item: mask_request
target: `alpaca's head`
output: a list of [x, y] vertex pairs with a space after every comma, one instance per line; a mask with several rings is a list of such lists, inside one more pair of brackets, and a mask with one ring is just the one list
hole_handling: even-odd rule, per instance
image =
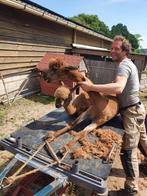
[[43, 73], [43, 77], [47, 82], [51, 82], [56, 80], [60, 80], [69, 79], [76, 82], [85, 81], [85, 78], [78, 69], [78, 67], [70, 66], [64, 63], [63, 60], [62, 60], [58, 58], [53, 58], [55, 59], [50, 59], [49, 66], [49, 67], [48, 71]]
[[66, 101], [70, 99], [70, 94], [71, 96], [70, 89], [68, 87], [63, 84], [60, 85], [62, 86], [59, 86], [56, 90], [54, 94], [55, 100], [55, 104], [56, 108], [59, 108], [63, 106]]

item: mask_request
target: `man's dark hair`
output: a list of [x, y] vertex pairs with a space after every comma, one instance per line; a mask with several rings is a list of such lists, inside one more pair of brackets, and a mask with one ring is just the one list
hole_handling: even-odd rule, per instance
[[122, 50], [127, 52], [128, 55], [131, 51], [132, 47], [128, 40], [124, 37], [120, 35], [118, 35], [114, 37], [114, 41], [122, 41], [122, 47], [121, 45]]

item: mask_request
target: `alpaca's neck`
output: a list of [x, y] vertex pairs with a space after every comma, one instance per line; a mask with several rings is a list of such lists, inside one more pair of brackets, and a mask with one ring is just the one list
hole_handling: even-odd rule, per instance
[[104, 97], [98, 92], [93, 91], [89, 91], [88, 94], [90, 98], [92, 98], [96, 96], [98, 98]]
[[[94, 94], [97, 94], [97, 98], [98, 96], [101, 97], [103, 96], [98, 92], [92, 91], [88, 91], [90, 92], [86, 92], [88, 93], [90, 97], [93, 97]], [[82, 78], [76, 80], [77, 84], [79, 82], [84, 82], [82, 79]], [[92, 83], [93, 83], [91, 80], [89, 81]]]
[[66, 112], [70, 115], [72, 115], [76, 112], [76, 108], [73, 106], [72, 101], [73, 103], [72, 99], [67, 99], [64, 103], [64, 108]]
[[[87, 92], [90, 98], [91, 102], [94, 101], [96, 101], [98, 98], [98, 102], [100, 98], [100, 101], [102, 97], [103, 97], [105, 96], [103, 96], [98, 92], [92, 91], [88, 91], [90, 92]], [[75, 81], [77, 82], [83, 82], [82, 77], [80, 77], [80, 78]], [[93, 83], [91, 80], [90, 81]], [[104, 99], [105, 99], [106, 98], [104, 98]]]

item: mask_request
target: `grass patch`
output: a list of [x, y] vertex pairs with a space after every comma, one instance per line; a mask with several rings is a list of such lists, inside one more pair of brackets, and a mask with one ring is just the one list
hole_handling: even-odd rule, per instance
[[[1, 105], [0, 103], [0, 125], [3, 125], [5, 122], [7, 114], [10, 114], [8, 113], [14, 110], [15, 111], [19, 105], [24, 106], [24, 107], [32, 104], [34, 105], [36, 103], [41, 103], [45, 105], [52, 103], [55, 101], [54, 97], [48, 96], [44, 96], [39, 93], [37, 94], [36, 94], [26, 98], [22, 98], [17, 100], [10, 105], [6, 104], [8, 105]], [[23, 115], [25, 116], [21, 116], [21, 119], [26, 119], [26, 114], [24, 113]], [[15, 121], [15, 118], [14, 119]], [[11, 122], [11, 119], [10, 120]], [[12, 120], [13, 122], [13, 119]]]
[[54, 97], [48, 96], [44, 96], [39, 93], [37, 94], [35, 94], [31, 96], [24, 98], [19, 99], [15, 101], [12, 105], [12, 107], [16, 105], [28, 105], [33, 103], [31, 102], [38, 102], [46, 105], [51, 103], [54, 102], [55, 98], [54, 100]]
[[0, 105], [0, 124], [3, 124], [5, 117], [7, 113], [7, 107], [2, 105]]
[[13, 105], [0, 105], [0, 124], [3, 124], [5, 118], [8, 112], [12, 109], [12, 110], [14, 109], [15, 111], [15, 108], [19, 105], [29, 105], [33, 103], [34, 102], [39, 102], [46, 105], [54, 102], [54, 97], [48, 96], [44, 96], [39, 93], [34, 95], [33, 95], [27, 98], [22, 98], [17, 100], [13, 103], [11, 104]]
[[54, 97], [48, 96], [44, 96], [39, 93], [34, 95], [30, 97], [29, 98], [29, 99], [35, 102], [39, 102], [44, 104], [48, 104], [54, 102], [55, 101]]
[[141, 100], [147, 101], [147, 91], [143, 91], [145, 92], [140, 92], [140, 96]]
[[0, 131], [0, 139], [4, 138], [6, 135], [6, 133], [1, 133]]
[[17, 100], [13, 103], [12, 104], [10, 107], [13, 107], [19, 105], [28, 105], [32, 103], [32, 101], [28, 99], [24, 98], [22, 98]]

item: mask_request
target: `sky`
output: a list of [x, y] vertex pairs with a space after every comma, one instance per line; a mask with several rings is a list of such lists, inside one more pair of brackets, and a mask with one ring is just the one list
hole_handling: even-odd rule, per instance
[[121, 24], [126, 25], [130, 33], [135, 34], [140, 34], [142, 37], [141, 45], [143, 48], [147, 48], [147, 0], [31, 0], [34, 2], [55, 12], [66, 17], [70, 17], [75, 16], [81, 13], [89, 14], [93, 15], [97, 15], [101, 21], [102, 21], [108, 26], [110, 30], [113, 25], [117, 25], [119, 23], [123, 23]]

